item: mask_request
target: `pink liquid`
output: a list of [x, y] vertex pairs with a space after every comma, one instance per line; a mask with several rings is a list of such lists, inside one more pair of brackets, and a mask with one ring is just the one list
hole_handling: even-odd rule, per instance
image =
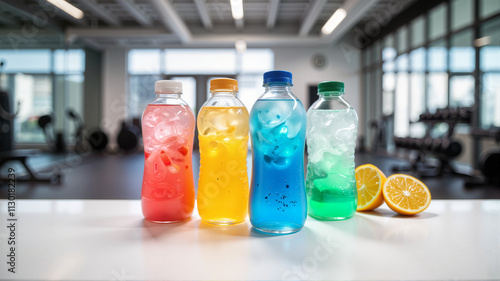
[[157, 222], [172, 222], [184, 220], [190, 217], [193, 211], [195, 197], [192, 167], [192, 151], [195, 122], [194, 114], [188, 106], [180, 105], [148, 105], [143, 115], [142, 122], [142, 127], [145, 155], [145, 162], [141, 198], [143, 215], [147, 220]]

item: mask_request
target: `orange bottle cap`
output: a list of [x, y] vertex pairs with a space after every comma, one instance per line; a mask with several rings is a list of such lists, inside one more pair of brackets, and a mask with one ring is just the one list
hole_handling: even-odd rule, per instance
[[210, 82], [210, 90], [211, 92], [218, 91], [238, 91], [238, 84], [237, 80], [228, 78], [215, 78], [217, 79], [212, 79]]

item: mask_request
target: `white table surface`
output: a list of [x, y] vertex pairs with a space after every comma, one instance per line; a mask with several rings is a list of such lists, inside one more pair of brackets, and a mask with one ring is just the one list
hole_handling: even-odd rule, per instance
[[0, 280], [108, 280], [221, 279], [286, 279], [401, 280], [455, 280], [500, 279], [500, 200], [434, 200], [426, 211], [414, 217], [398, 216], [384, 205], [375, 212], [357, 213], [353, 219], [337, 222], [324, 222], [308, 218], [305, 226], [299, 233], [282, 236], [269, 236], [253, 231], [248, 222], [230, 227], [215, 227], [202, 223], [196, 212], [188, 222], [168, 225], [161, 225], [143, 221], [139, 200], [17, 200], [16, 267], [15, 275], [7, 271], [7, 201], [3, 199], [0, 203]]

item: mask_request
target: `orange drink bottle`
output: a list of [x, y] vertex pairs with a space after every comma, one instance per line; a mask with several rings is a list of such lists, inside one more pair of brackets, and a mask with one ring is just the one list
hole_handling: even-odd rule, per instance
[[197, 202], [198, 210], [201, 218], [204, 222], [221, 225], [229, 225], [243, 222], [247, 216], [249, 190], [246, 159], [249, 134], [249, 115], [247, 109], [236, 96], [238, 88], [237, 80], [222, 78], [211, 80], [210, 85], [211, 98], [202, 106], [197, 120], [199, 135], [201, 165], [198, 185]]

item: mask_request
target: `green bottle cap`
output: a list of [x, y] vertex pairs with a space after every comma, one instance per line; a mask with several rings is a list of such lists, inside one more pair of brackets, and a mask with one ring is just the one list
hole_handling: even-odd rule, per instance
[[333, 81], [329, 81], [325, 82], [322, 82], [318, 84], [318, 94], [327, 94], [327, 92], [344, 92], [344, 84], [343, 82]]

